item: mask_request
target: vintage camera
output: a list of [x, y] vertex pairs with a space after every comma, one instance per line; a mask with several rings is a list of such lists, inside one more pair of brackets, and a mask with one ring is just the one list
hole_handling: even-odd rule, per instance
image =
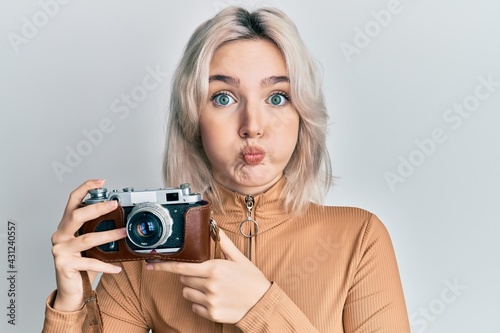
[[83, 252], [84, 256], [97, 258], [106, 261], [124, 261], [145, 259], [156, 260], [206, 261], [209, 255], [210, 217], [210, 202], [202, 200], [200, 193], [192, 193], [189, 184], [182, 184], [178, 187], [161, 188], [156, 190], [146, 190], [136, 191], [130, 187], [125, 188], [121, 191], [114, 190], [109, 192], [104, 188], [100, 188], [89, 190], [89, 198], [84, 201], [84, 206], [110, 200], [116, 200], [119, 204], [116, 210], [94, 220], [86, 222], [79, 231], [80, 234], [110, 230], [122, 227], [126, 227], [127, 235], [126, 239], [108, 243]]

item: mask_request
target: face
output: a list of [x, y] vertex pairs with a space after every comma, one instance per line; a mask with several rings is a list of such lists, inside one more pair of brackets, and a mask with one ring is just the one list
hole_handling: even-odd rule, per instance
[[270, 42], [262, 40], [241, 40], [225, 44], [216, 51], [210, 64], [209, 81], [209, 93], [200, 118], [200, 127], [203, 147], [211, 163], [215, 180], [231, 190], [244, 194], [254, 195], [265, 191], [280, 179], [297, 143], [299, 124], [299, 116], [290, 99], [290, 84], [285, 61], [278, 48]]

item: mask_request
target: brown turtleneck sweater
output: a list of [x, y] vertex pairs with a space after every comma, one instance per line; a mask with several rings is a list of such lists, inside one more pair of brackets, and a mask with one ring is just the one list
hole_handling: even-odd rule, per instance
[[[259, 223], [259, 231], [252, 244], [252, 261], [273, 284], [255, 306], [235, 325], [224, 324], [223, 332], [301, 332], [362, 333], [375, 332], [410, 333], [406, 309], [396, 261], [390, 238], [385, 228], [376, 216], [364, 210], [345, 207], [328, 207], [311, 204], [303, 216], [297, 217], [285, 212], [279, 196], [284, 183], [284, 177], [268, 191], [254, 197], [253, 219]], [[182, 287], [177, 276], [171, 273], [147, 271], [144, 262], [124, 262], [122, 272], [116, 275], [102, 275], [97, 291], [105, 332], [131, 333], [160, 332], [178, 332], [197, 333], [214, 331], [214, 323], [191, 312], [191, 303], [182, 297]], [[222, 188], [222, 197], [225, 213], [215, 217], [218, 224], [243, 253], [247, 253], [248, 241], [240, 234], [239, 225], [246, 217], [247, 208], [244, 196]], [[55, 292], [47, 300], [44, 332], [88, 332], [85, 321], [86, 308], [70, 313], [61, 313], [51, 308]]]

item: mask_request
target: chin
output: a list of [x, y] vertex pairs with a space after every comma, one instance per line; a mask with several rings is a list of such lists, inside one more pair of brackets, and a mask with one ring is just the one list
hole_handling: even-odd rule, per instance
[[254, 173], [247, 173], [238, 178], [238, 180], [234, 183], [241, 186], [258, 188], [265, 187], [270, 187], [282, 177], [282, 173], [274, 175], [269, 173], [264, 170], [262, 172]]

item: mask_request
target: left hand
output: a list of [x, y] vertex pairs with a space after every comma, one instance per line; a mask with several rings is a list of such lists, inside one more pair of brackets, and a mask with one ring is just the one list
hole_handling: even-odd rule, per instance
[[255, 305], [269, 288], [271, 284], [259, 269], [240, 252], [222, 230], [220, 230], [220, 244], [222, 252], [227, 260], [219, 259], [210, 260], [202, 263], [168, 262], [148, 263], [147, 270], [163, 271], [180, 274], [180, 282], [184, 284], [183, 297], [192, 302], [192, 308], [193, 312], [203, 317], [216, 322], [234, 324], [241, 320], [246, 313]]

